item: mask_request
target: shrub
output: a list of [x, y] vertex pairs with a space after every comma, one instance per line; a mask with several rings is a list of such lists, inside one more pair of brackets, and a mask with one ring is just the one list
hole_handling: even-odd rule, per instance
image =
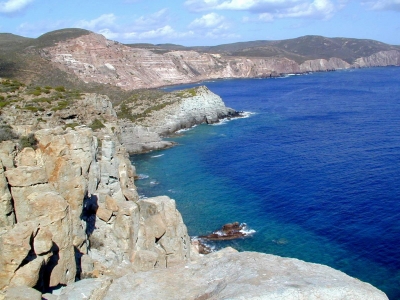
[[56, 89], [55, 90], [59, 92], [65, 92], [66, 90], [64, 86], [58, 86], [54, 88]]
[[72, 128], [72, 129], [77, 126], [79, 126], [79, 124], [74, 122], [75, 123], [70, 123], [65, 125], [65, 128]]
[[36, 149], [37, 148], [37, 144], [38, 142], [33, 133], [31, 133], [27, 136], [21, 136], [19, 139], [19, 144], [21, 149], [23, 149], [27, 147], [32, 147], [30, 148]]
[[10, 140], [18, 138], [18, 136], [13, 130], [11, 126], [7, 125], [0, 125], [0, 142], [8, 140]]
[[96, 119], [88, 126], [93, 130], [93, 131], [98, 130], [105, 127], [105, 126], [100, 120]]

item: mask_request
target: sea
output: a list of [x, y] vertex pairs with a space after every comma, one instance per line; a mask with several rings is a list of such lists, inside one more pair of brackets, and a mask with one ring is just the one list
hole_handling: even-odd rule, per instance
[[221, 97], [227, 106], [245, 112], [245, 117], [222, 122], [214, 125], [199, 125], [169, 138], [179, 144], [171, 149], [130, 156], [140, 178], [136, 183], [141, 197], [167, 195], [175, 200], [192, 237], [208, 234], [231, 222], [246, 223], [249, 234], [246, 238], [209, 243], [214, 250], [229, 246], [241, 251], [257, 251], [327, 265], [373, 285], [386, 293], [390, 299], [400, 299], [400, 67], [386, 67], [380, 68], [352, 69], [264, 79], [239, 79], [208, 81], [196, 84], [170, 87], [164, 90], [171, 91], [203, 84]]

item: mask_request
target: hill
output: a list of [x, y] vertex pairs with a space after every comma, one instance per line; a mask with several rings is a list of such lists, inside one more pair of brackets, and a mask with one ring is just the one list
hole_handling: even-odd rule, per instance
[[279, 76], [290, 73], [300, 73], [358, 67], [400, 65], [400, 46], [395, 46], [372, 40], [347, 38], [331, 38], [310, 35], [292, 39], [272, 41], [264, 40], [209, 46], [188, 47], [174, 44], [130, 44], [126, 45], [106, 39], [102, 36], [84, 29], [69, 28], [50, 32], [34, 39], [6, 33], [0, 34], [0, 77], [20, 80], [26, 84], [46, 86], [60, 86], [85, 92], [96, 92], [105, 94], [118, 103], [130, 96], [132, 90], [152, 88], [219, 78], [267, 77]]

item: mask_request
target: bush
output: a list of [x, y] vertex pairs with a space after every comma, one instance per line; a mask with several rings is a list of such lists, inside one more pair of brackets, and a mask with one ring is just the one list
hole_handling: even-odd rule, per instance
[[11, 126], [7, 125], [0, 125], [0, 142], [8, 140], [12, 140], [18, 138], [18, 136], [13, 130]]
[[32, 133], [27, 136], [21, 136], [19, 139], [20, 150], [21, 149], [23, 149], [27, 147], [32, 147], [30, 148], [36, 149], [37, 148], [37, 144], [38, 142], [33, 133]]
[[105, 127], [105, 126], [100, 120], [96, 119], [88, 126], [93, 130], [93, 131], [98, 130]]
[[59, 92], [65, 92], [66, 90], [64, 86], [58, 86], [54, 88], [56, 89], [55, 90]]

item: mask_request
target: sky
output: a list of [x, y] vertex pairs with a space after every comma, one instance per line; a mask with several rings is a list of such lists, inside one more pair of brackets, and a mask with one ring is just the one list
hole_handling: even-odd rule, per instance
[[377, 1], [363, 0], [198, 0], [70, 0], [63, 1], [54, 0], [0, 0], [0, 32], [11, 33], [22, 36], [35, 38], [47, 32], [64, 28], [84, 28], [103, 35], [109, 39], [124, 43], [150, 43], [154, 44], [171, 43], [187, 46], [209, 46], [237, 42], [259, 40], [279, 40], [299, 37], [306, 35], [321, 35], [327, 37], [341, 37], [371, 39], [394, 45], [400, 45], [400, 0], [381, 0]]

